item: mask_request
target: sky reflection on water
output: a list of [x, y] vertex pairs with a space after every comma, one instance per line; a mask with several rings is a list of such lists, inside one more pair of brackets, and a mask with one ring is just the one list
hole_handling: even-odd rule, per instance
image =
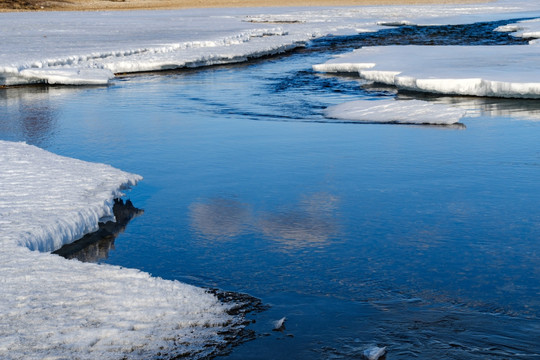
[[252, 237], [256, 234], [281, 243], [284, 248], [292, 247], [293, 248], [319, 245], [324, 245], [329, 242], [332, 237], [338, 236], [338, 223], [334, 217], [338, 201], [337, 197], [324, 193], [318, 193], [303, 197], [297, 204], [287, 205], [281, 207], [272, 212], [255, 212], [252, 207], [234, 199], [212, 198], [205, 202], [196, 202], [190, 205], [190, 217], [193, 231], [209, 241], [231, 240], [250, 231]]

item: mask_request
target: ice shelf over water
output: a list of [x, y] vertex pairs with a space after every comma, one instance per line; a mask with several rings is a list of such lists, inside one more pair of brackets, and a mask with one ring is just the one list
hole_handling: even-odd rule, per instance
[[351, 121], [377, 123], [423, 124], [444, 125], [449, 125], [457, 123], [466, 113], [467, 111], [442, 104], [435, 104], [418, 100], [399, 100], [361, 100], [349, 102], [329, 107], [325, 110], [324, 115], [329, 118]]
[[193, 358], [204, 357], [224, 341], [222, 332], [238, 325], [233, 317], [226, 314], [227, 307], [203, 289], [176, 282], [154, 278], [144, 272], [114, 266], [85, 263], [30, 249], [50, 251], [97, 228], [98, 219], [110, 216], [113, 198], [120, 196], [122, 188], [136, 184], [141, 178], [106, 165], [89, 163], [59, 156], [23, 143], [0, 141], [0, 359], [17, 359], [143, 359], [156, 358], [160, 353], [164, 358], [188, 354]]
[[502, 0], [493, 2], [474, 4], [452, 4], [419, 6], [382, 6], [323, 8], [209, 9], [199, 10], [138, 11], [120, 12], [46, 12], [0, 13], [0, 85], [40, 83], [78, 85], [87, 84], [93, 85], [107, 84], [115, 74], [202, 66], [238, 62], [257, 57], [280, 53], [305, 44], [313, 38], [333, 34], [354, 34], [359, 32], [376, 31], [387, 25], [406, 24], [452, 24], [540, 16], [540, 5], [531, 0], [516, 1]]
[[314, 70], [324, 72], [357, 72], [364, 79], [397, 87], [402, 89], [443, 94], [481, 96], [516, 98], [540, 98], [540, 73], [537, 68], [540, 63], [540, 45], [524, 45], [522, 46], [403, 46], [365, 47], [343, 56], [330, 60], [327, 63], [313, 66]]
[[[527, 20], [520, 21], [516, 23], [498, 27], [495, 31], [507, 32], [511, 32], [513, 36], [531, 39], [540, 39], [540, 19], [531, 19]], [[538, 40], [533, 40], [534, 43]]]

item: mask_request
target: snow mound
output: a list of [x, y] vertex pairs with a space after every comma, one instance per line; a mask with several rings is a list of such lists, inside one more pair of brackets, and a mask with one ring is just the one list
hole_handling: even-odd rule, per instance
[[401, 89], [442, 94], [516, 98], [540, 98], [540, 74], [537, 70], [537, 65], [540, 61], [540, 45], [526, 45], [524, 46], [394, 46], [361, 48], [347, 55], [332, 59], [326, 63], [313, 66], [314, 70], [325, 72], [343, 71], [348, 68], [354, 72], [357, 68], [360, 77], [372, 81], [395, 86]]
[[441, 125], [449, 125], [457, 123], [465, 115], [465, 111], [442, 104], [435, 104], [418, 100], [406, 100], [401, 101], [391, 100], [358, 100], [329, 107], [324, 111], [324, 115], [329, 118], [351, 121], [374, 123], [424, 124]]
[[205, 290], [177, 282], [154, 278], [144, 272], [106, 265], [99, 265], [69, 260], [47, 253], [30, 250], [49, 251], [96, 229], [100, 218], [111, 216], [113, 199], [120, 196], [123, 188], [136, 184], [142, 177], [118, 170], [106, 165], [89, 163], [59, 156], [26, 144], [0, 141], [0, 315], [0, 358], [8, 360], [21, 359], [103, 359], [172, 357], [188, 354], [194, 358], [205, 357], [225, 342], [223, 333], [238, 325], [237, 319], [227, 314], [228, 308]]

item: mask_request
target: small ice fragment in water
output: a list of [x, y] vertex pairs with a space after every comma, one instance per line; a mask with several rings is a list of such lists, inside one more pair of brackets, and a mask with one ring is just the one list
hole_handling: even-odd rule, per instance
[[381, 347], [373, 346], [363, 351], [363, 358], [369, 360], [375, 360], [379, 359], [385, 355], [386, 353], [386, 347]]
[[274, 331], [282, 331], [285, 329], [285, 325], [286, 317], [284, 317], [279, 320], [273, 322], [274, 327], [273, 330]]

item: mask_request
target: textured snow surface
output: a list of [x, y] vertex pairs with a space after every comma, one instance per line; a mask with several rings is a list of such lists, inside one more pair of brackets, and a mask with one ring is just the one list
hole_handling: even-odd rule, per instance
[[113, 199], [121, 195], [121, 188], [133, 185], [142, 178], [137, 175], [129, 174], [106, 165], [90, 163], [56, 155], [26, 144], [0, 141], [0, 220], [2, 245], [7, 246], [11, 244], [41, 251], [52, 251], [90, 232], [97, 230], [99, 218], [112, 216]]
[[139, 359], [170, 357], [188, 353], [193, 358], [206, 355], [225, 340], [219, 333], [235, 325], [235, 319], [225, 313], [227, 308], [205, 290], [173, 281], [162, 280], [140, 271], [105, 265], [88, 264], [29, 249], [52, 250], [97, 228], [99, 218], [111, 216], [112, 199], [120, 195], [121, 188], [133, 185], [142, 178], [105, 165], [89, 163], [59, 156], [26, 144], [0, 141], [0, 359], [118, 359], [122, 358]]
[[324, 115], [329, 118], [351, 121], [378, 123], [424, 124], [443, 125], [448, 125], [457, 123], [465, 115], [465, 111], [460, 109], [441, 104], [435, 104], [418, 100], [358, 100], [329, 107], [325, 110]]
[[372, 81], [395, 86], [401, 89], [444, 94], [520, 98], [540, 98], [540, 73], [537, 68], [540, 61], [540, 45], [524, 45], [522, 46], [403, 46], [365, 47], [343, 56], [331, 60], [326, 63], [314, 66], [315, 71], [342, 72], [358, 72], [362, 78]]
[[52, 12], [0, 13], [0, 85], [40, 83], [78, 85], [85, 84], [107, 84], [115, 73], [138, 72], [239, 62], [252, 58], [283, 52], [299, 46], [313, 38], [333, 34], [354, 34], [360, 32], [375, 31], [386, 25], [407, 24], [453, 24], [521, 17], [540, 16], [540, 6], [532, 0], [503, 0], [494, 2], [467, 5], [383, 6], [328, 8], [209, 9], [199, 10], [106, 12]]

